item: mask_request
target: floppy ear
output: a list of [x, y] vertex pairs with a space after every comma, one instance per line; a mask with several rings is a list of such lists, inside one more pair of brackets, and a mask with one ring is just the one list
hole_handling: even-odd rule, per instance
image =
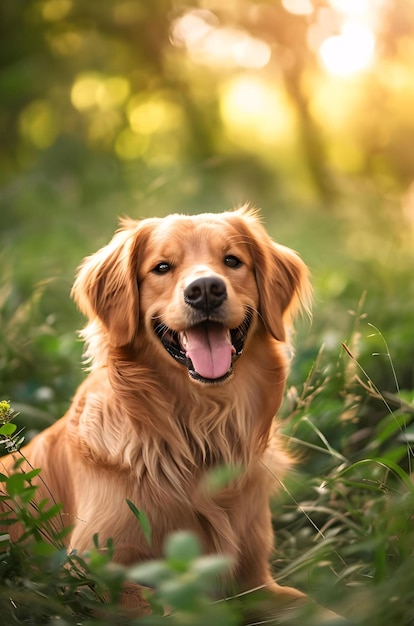
[[234, 213], [241, 217], [248, 230], [248, 238], [255, 266], [256, 281], [259, 293], [259, 311], [267, 329], [274, 338], [282, 342], [286, 340], [286, 328], [290, 325], [295, 314], [302, 308], [310, 313], [310, 301], [311, 289], [307, 266], [293, 250], [273, 242], [260, 222], [256, 212], [244, 207]]
[[130, 221], [123, 221], [124, 228], [117, 232], [109, 244], [84, 260], [80, 268], [72, 290], [72, 295], [82, 312], [91, 320], [98, 317], [108, 332], [110, 343], [116, 346], [124, 346], [133, 340], [138, 326], [139, 308], [138, 286], [137, 282], [138, 250], [141, 242], [139, 222]]
[[286, 341], [286, 327], [290, 325], [293, 318], [300, 308], [305, 308], [309, 313], [310, 286], [307, 267], [297, 254], [288, 248], [277, 244], [270, 240], [264, 245], [256, 246], [256, 278], [259, 290], [260, 306], [260, 311], [266, 326], [273, 337], [280, 341]]

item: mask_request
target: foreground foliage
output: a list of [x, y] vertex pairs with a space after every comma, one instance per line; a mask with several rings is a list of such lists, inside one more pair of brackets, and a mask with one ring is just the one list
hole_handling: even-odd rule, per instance
[[[414, 532], [414, 492], [411, 479], [413, 394], [401, 392], [383, 395], [358, 361], [358, 334], [357, 330], [339, 358], [321, 350], [302, 389], [290, 388], [284, 408], [287, 418], [285, 428], [300, 458], [295, 475], [283, 486], [283, 496], [275, 505], [275, 527], [278, 543], [274, 565], [275, 577], [282, 583], [298, 586], [320, 602], [347, 616], [352, 624], [367, 626], [412, 625], [414, 594], [412, 583]], [[112, 563], [113, 545], [100, 546], [96, 536], [94, 549], [86, 556], [66, 551], [63, 545], [65, 533], [58, 503], [42, 502], [35, 511], [31, 503], [35, 491], [31, 481], [39, 471], [36, 467], [24, 475], [20, 470], [18, 461], [12, 477], [1, 476], [3, 506], [9, 506], [16, 512], [2, 515], [2, 526], [18, 519], [25, 531], [22, 540], [13, 544], [4, 532], [0, 545], [0, 610], [6, 624], [161, 624], [167, 619], [171, 625], [198, 624], [236, 625], [243, 623], [239, 597], [214, 600], [214, 580], [230, 566], [225, 557], [202, 557], [196, 538], [186, 533], [175, 534], [167, 542], [164, 559], [127, 568]], [[118, 602], [123, 582], [138, 582], [148, 586], [148, 599], [153, 609], [153, 615], [141, 619], [121, 617]], [[18, 448], [24, 438], [11, 419], [16, 418], [8, 401], [0, 403], [1, 422], [0, 437], [5, 448]], [[150, 542], [151, 538], [144, 514], [130, 504]], [[268, 619], [265, 623], [299, 623], [288, 615], [284, 621]], [[300, 624], [313, 624], [311, 617], [300, 616]], [[260, 602], [252, 589], [251, 602]], [[242, 600], [249, 602], [249, 593]], [[393, 364], [389, 354], [391, 373]]]

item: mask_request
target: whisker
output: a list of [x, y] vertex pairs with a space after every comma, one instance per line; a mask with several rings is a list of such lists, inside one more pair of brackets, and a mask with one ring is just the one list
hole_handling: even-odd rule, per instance
[[252, 315], [255, 313], [261, 321], [265, 324], [265, 321], [263, 316], [259, 310], [251, 305], [247, 305], [249, 306], [246, 306], [246, 310], [247, 310], [251, 311]]

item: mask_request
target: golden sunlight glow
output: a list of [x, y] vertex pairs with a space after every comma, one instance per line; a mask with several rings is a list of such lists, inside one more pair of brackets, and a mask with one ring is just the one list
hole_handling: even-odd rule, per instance
[[234, 61], [238, 66], [246, 68], [261, 68], [266, 66], [270, 60], [271, 54], [270, 47], [264, 42], [258, 39], [236, 32], [237, 41], [233, 39], [232, 52], [232, 57]]
[[130, 85], [128, 80], [121, 76], [105, 77], [94, 73], [81, 75], [76, 78], [71, 90], [71, 101], [74, 107], [80, 111], [85, 111], [89, 109], [98, 108], [102, 110], [109, 110], [118, 108], [124, 104], [128, 97], [130, 92]]
[[250, 76], [241, 76], [226, 83], [221, 93], [220, 106], [221, 115], [230, 136], [237, 142], [251, 142], [253, 138], [266, 143], [271, 143], [283, 137], [291, 135], [293, 122], [290, 108], [284, 97], [283, 92], [269, 83]]
[[[325, 24], [318, 24], [320, 33], [323, 26], [327, 27], [331, 21], [331, 34], [326, 33], [323, 40], [319, 40], [317, 47], [322, 64], [328, 72], [334, 75], [345, 77], [367, 70], [373, 63], [375, 59], [376, 33], [389, 0], [328, 0], [331, 7], [331, 17], [329, 21], [329, 9], [324, 10]], [[310, 43], [312, 48], [312, 36], [315, 43], [319, 35], [314, 27]], [[334, 32], [339, 27], [341, 33]]]
[[247, 68], [261, 68], [267, 65], [271, 56], [270, 46], [260, 39], [251, 36], [241, 29], [219, 26], [216, 16], [209, 11], [196, 9], [189, 11], [174, 21], [171, 30], [171, 40], [174, 45], [186, 48], [191, 59], [195, 62], [213, 66], [235, 66]]
[[285, 9], [290, 13], [298, 15], [311, 15], [314, 10], [313, 4], [312, 4], [311, 0], [282, 0], [282, 4]]
[[87, 110], [93, 108], [96, 104], [96, 98], [101, 82], [100, 76], [96, 74], [86, 74], [77, 78], [71, 89], [71, 102], [75, 108], [81, 111]]
[[176, 128], [182, 123], [182, 116], [181, 111], [175, 103], [161, 95], [154, 94], [150, 99], [144, 99], [142, 95], [135, 96], [128, 102], [127, 112], [129, 124], [132, 130], [136, 133], [147, 135], [151, 135], [157, 133], [164, 133]]
[[123, 105], [129, 95], [130, 89], [129, 81], [125, 77], [119, 76], [114, 76], [103, 79], [96, 94], [96, 100], [99, 108], [103, 110], [115, 109]]
[[345, 14], [350, 15], [367, 15], [373, 8], [373, 0], [328, 0], [332, 7], [340, 11]]
[[206, 10], [196, 9], [188, 12], [174, 21], [172, 27], [171, 36], [173, 44], [190, 47], [198, 44], [205, 37], [214, 30], [218, 23], [216, 16], [211, 12]]
[[369, 68], [374, 59], [375, 45], [375, 37], [370, 28], [362, 23], [351, 21], [344, 21], [341, 31], [341, 34], [329, 37], [323, 42], [319, 50], [320, 57], [325, 68], [332, 74], [346, 77]]

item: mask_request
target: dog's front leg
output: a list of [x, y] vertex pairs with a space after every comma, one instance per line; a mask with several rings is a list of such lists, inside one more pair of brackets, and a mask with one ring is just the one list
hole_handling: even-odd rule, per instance
[[259, 510], [251, 521], [241, 549], [241, 553], [236, 572], [236, 581], [242, 593], [241, 597], [245, 606], [246, 624], [259, 619], [271, 624], [273, 619], [277, 623], [297, 625], [303, 618], [307, 618], [307, 623], [317, 626], [343, 624], [343, 619], [330, 610], [323, 607], [312, 601], [307, 595], [295, 588], [280, 585], [274, 581], [269, 564], [270, 559], [273, 549], [273, 532], [270, 511], [264, 507]]

